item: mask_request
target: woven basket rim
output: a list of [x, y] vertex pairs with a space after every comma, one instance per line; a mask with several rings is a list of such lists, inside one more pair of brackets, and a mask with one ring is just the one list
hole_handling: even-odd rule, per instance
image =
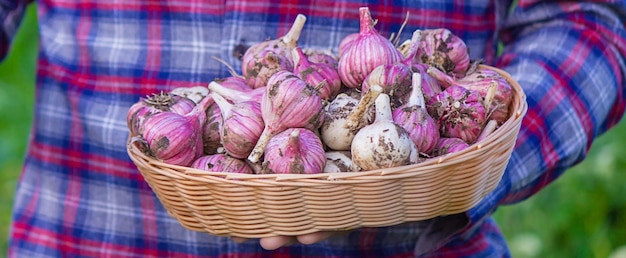
[[[308, 174], [248, 174], [225, 172], [206, 171], [189, 167], [169, 164], [163, 162], [142, 152], [129, 136], [127, 143], [127, 152], [131, 159], [137, 164], [138, 160], [142, 159], [150, 162], [152, 166], [160, 168], [159, 172], [165, 176], [205, 182], [214, 182], [215, 180], [230, 184], [246, 186], [255, 186], [254, 181], [272, 182], [279, 185], [289, 185], [296, 180], [300, 184], [310, 184], [317, 185], [322, 182], [326, 184], [353, 184], [356, 180], [366, 182], [378, 181], [385, 179], [394, 179], [414, 176], [423, 173], [429, 173], [420, 168], [432, 168], [436, 166], [452, 165], [465, 161], [462, 157], [468, 153], [491, 147], [499, 143], [498, 139], [503, 138], [512, 133], [517, 133], [516, 127], [527, 111], [526, 95], [521, 87], [507, 72], [495, 67], [484, 65], [479, 65], [495, 71], [504, 76], [511, 86], [514, 94], [512, 104], [518, 104], [510, 107], [510, 117], [494, 132], [478, 143], [471, 144], [469, 148], [456, 152], [432, 158], [416, 164], [383, 169], [365, 171], [332, 173]], [[202, 179], [209, 176], [211, 179]]]

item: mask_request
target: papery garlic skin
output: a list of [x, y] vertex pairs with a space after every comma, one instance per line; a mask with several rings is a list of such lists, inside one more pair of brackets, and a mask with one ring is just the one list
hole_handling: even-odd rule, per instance
[[215, 154], [211, 155], [204, 155], [200, 157], [193, 161], [190, 167], [206, 171], [217, 172], [239, 173], [248, 174], [252, 174], [254, 173], [252, 169], [245, 161], [235, 158], [229, 156], [225, 154]]
[[419, 157], [417, 148], [406, 131], [392, 120], [389, 96], [383, 93], [379, 95], [375, 102], [376, 110], [376, 119], [373, 123], [362, 128], [355, 136], [351, 145], [352, 161], [363, 170], [370, 170], [402, 166], [417, 163]]
[[368, 7], [364, 7], [359, 8], [360, 22], [360, 31], [358, 36], [340, 56], [338, 66], [338, 73], [345, 87], [354, 88], [360, 87], [366, 76], [375, 68], [381, 65], [391, 64], [396, 63], [402, 60], [402, 55], [393, 45], [389, 40], [381, 35], [375, 30], [373, 21]]
[[324, 173], [330, 173], [351, 172], [357, 172], [361, 170], [357, 165], [353, 163], [351, 159], [351, 155], [350, 151], [328, 151], [325, 153], [326, 157], [326, 161], [325, 166], [323, 170]]
[[246, 92], [252, 90], [252, 87], [249, 86], [244, 78], [240, 76], [230, 76], [228, 77], [216, 79], [213, 81], [224, 87], [230, 89], [231, 89], [242, 92]]
[[282, 174], [313, 174], [322, 173], [326, 162], [326, 158], [322, 143], [316, 134], [310, 130], [305, 128], [289, 128], [273, 136], [267, 144], [263, 165], [269, 173]]

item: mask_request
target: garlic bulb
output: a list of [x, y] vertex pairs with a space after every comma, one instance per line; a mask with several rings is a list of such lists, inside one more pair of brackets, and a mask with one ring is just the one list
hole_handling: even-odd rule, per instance
[[341, 81], [335, 68], [325, 63], [316, 63], [310, 62], [300, 48], [295, 47], [292, 54], [294, 63], [294, 68], [293, 72], [317, 90], [320, 97], [325, 100], [333, 99], [339, 93], [341, 86]]
[[[222, 147], [220, 132], [221, 132], [223, 120], [222, 116], [221, 111], [218, 104], [212, 103], [206, 110], [206, 119], [202, 127], [202, 138], [204, 153], [207, 154], [214, 154], [218, 152], [218, 149]], [[213, 98], [210, 93], [207, 98]]]
[[334, 69], [336, 70], [338, 65], [338, 58], [328, 50], [324, 50], [308, 48], [303, 48], [302, 50], [305, 55], [306, 55], [308, 60], [313, 63], [322, 63], [326, 64], [330, 66]]
[[300, 127], [312, 130], [317, 130], [322, 123], [323, 116], [322, 107], [322, 100], [317, 94], [317, 92], [304, 81], [291, 72], [282, 70], [276, 73], [270, 78], [261, 102], [261, 111], [265, 127], [262, 134], [254, 148], [248, 157], [251, 162], [258, 162], [263, 154], [267, 143], [270, 138], [276, 134], [281, 132], [288, 128], [296, 128]]
[[268, 142], [263, 163], [263, 167], [267, 169], [267, 172], [278, 174], [314, 174], [321, 173], [325, 165], [326, 158], [321, 141], [315, 133], [308, 129], [304, 128], [289, 128], [273, 136]]
[[161, 112], [149, 117], [145, 121], [142, 135], [146, 142], [151, 155], [161, 160], [166, 163], [175, 165], [188, 166], [198, 157], [203, 154], [201, 127], [206, 118], [206, 108], [213, 103], [213, 98], [204, 98], [192, 111], [185, 115], [181, 115], [171, 112]]
[[461, 139], [457, 138], [453, 138], [441, 137], [438, 141], [435, 147], [431, 150], [430, 155], [431, 157], [435, 157], [457, 152], [466, 149], [470, 145]]
[[248, 84], [253, 88], [257, 88], [266, 86], [267, 82], [272, 75], [280, 70], [293, 71], [293, 62], [291, 52], [297, 45], [301, 32], [306, 21], [306, 15], [298, 14], [289, 31], [283, 36], [279, 38], [258, 43], [247, 49], [242, 58], [242, 73]]
[[214, 172], [222, 172], [237, 173], [252, 174], [254, 173], [252, 169], [245, 161], [235, 158], [229, 156], [225, 154], [215, 154], [211, 155], [204, 155], [196, 159], [190, 166], [190, 167], [202, 170]]
[[392, 109], [396, 108], [405, 104], [407, 101], [411, 91], [412, 79], [412, 73], [411, 69], [415, 55], [418, 49], [418, 44], [421, 37], [421, 31], [417, 30], [412, 35], [411, 44], [407, 54], [409, 56], [400, 61], [390, 64], [386, 64], [378, 66], [371, 71], [362, 82], [361, 89], [364, 94], [371, 85], [380, 85], [383, 89], [383, 93], [390, 95]]
[[247, 92], [253, 89], [249, 86], [244, 78], [240, 76], [234, 75], [235, 76], [230, 76], [228, 77], [215, 79], [214, 82], [218, 83], [221, 86], [230, 89], [236, 90], [240, 92]]
[[477, 67], [474, 72], [467, 74], [464, 78], [456, 79], [434, 68], [428, 69], [428, 73], [436, 79], [442, 87], [448, 87], [452, 85], [457, 85], [477, 92], [491, 104], [487, 106], [490, 111], [489, 118], [496, 120], [500, 124], [504, 123], [509, 118], [509, 107], [513, 97], [512, 89], [505, 77], [493, 70], [483, 67]]
[[455, 35], [448, 29], [441, 28], [439, 29], [433, 29], [423, 30], [418, 52], [415, 58], [417, 62], [427, 64], [447, 73], [456, 78], [464, 77], [470, 65], [469, 51], [465, 43], [462, 39]]
[[227, 154], [235, 158], [243, 159], [249, 155], [256, 144], [264, 128], [264, 124], [262, 116], [259, 102], [251, 101], [237, 102], [233, 104], [229, 103], [225, 98], [214, 92], [211, 95], [221, 111], [221, 115], [223, 119], [220, 134], [221, 143]]
[[321, 129], [321, 139], [331, 150], [350, 150], [351, 145], [356, 132], [364, 126], [368, 124], [367, 115], [368, 110], [374, 103], [378, 95], [382, 93], [382, 87], [375, 85], [360, 99], [356, 99], [343, 93], [339, 94], [331, 103], [326, 106], [324, 113], [325, 117]]
[[366, 76], [375, 68], [381, 65], [392, 64], [402, 60], [402, 55], [389, 40], [378, 33], [374, 28], [375, 22], [373, 21], [368, 7], [359, 7], [360, 23], [360, 31], [358, 36], [340, 56], [338, 67], [338, 73], [345, 87], [354, 88], [360, 87]]
[[483, 126], [487, 119], [487, 115], [483, 97], [478, 92], [454, 85], [447, 88], [430, 100], [427, 106], [428, 113], [437, 121], [440, 127], [441, 137], [459, 138], [470, 144], [474, 142], [482, 130]]
[[393, 110], [392, 114], [393, 118], [393, 121], [405, 129], [409, 134], [411, 138], [420, 152], [427, 153], [436, 145], [440, 135], [438, 125], [432, 117], [428, 114], [421, 88], [422, 79], [420, 73], [413, 73], [412, 78], [412, 91], [409, 99], [406, 105]]
[[326, 157], [326, 161], [325, 166], [323, 170], [324, 173], [329, 173], [350, 172], [355, 172], [360, 171], [360, 168], [351, 161], [351, 155], [350, 151], [328, 151], [325, 153]]
[[419, 158], [417, 148], [406, 131], [400, 126], [393, 122], [392, 117], [389, 96], [383, 93], [379, 95], [375, 102], [376, 110], [376, 118], [373, 123], [364, 127], [358, 131], [353, 140], [351, 145], [352, 161], [363, 170], [370, 170], [402, 166], [417, 163]]
[[161, 92], [161, 93], [143, 98], [131, 106], [127, 112], [127, 125], [130, 131], [130, 136], [135, 136], [140, 135], [143, 131], [143, 124], [147, 118], [157, 113], [166, 112], [173, 112], [177, 114], [184, 115], [192, 111], [196, 104], [190, 99], [177, 95]]

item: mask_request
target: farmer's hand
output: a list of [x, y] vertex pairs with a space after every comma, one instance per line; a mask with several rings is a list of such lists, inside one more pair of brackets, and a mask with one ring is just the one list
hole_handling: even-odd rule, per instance
[[[269, 250], [274, 250], [279, 248], [283, 246], [287, 246], [291, 244], [297, 243], [306, 244], [313, 244], [326, 239], [331, 236], [337, 232], [325, 231], [323, 232], [317, 232], [309, 234], [302, 235], [296, 236], [278, 236], [263, 238], [260, 239], [260, 244], [264, 249]], [[248, 240], [247, 238], [235, 237], [231, 237], [232, 240], [238, 243], [242, 243]]]

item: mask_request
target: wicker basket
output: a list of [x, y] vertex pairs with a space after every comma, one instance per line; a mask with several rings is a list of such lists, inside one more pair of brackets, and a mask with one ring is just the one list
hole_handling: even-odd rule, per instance
[[256, 238], [280, 235], [298, 235], [327, 230], [346, 230], [361, 227], [377, 227], [394, 225], [410, 221], [418, 221], [466, 211], [480, 202], [500, 181], [513, 149], [527, 106], [522, 88], [504, 71], [492, 68], [506, 77], [513, 89], [514, 97], [511, 107], [511, 117], [499, 128], [484, 140], [463, 151], [431, 159], [415, 165], [361, 172], [315, 174], [311, 175], [287, 174], [255, 175], [205, 171], [179, 166], [166, 164], [142, 153], [137, 145], [128, 142], [128, 154], [168, 212], [185, 227], [191, 230], [207, 232], [214, 235]]

